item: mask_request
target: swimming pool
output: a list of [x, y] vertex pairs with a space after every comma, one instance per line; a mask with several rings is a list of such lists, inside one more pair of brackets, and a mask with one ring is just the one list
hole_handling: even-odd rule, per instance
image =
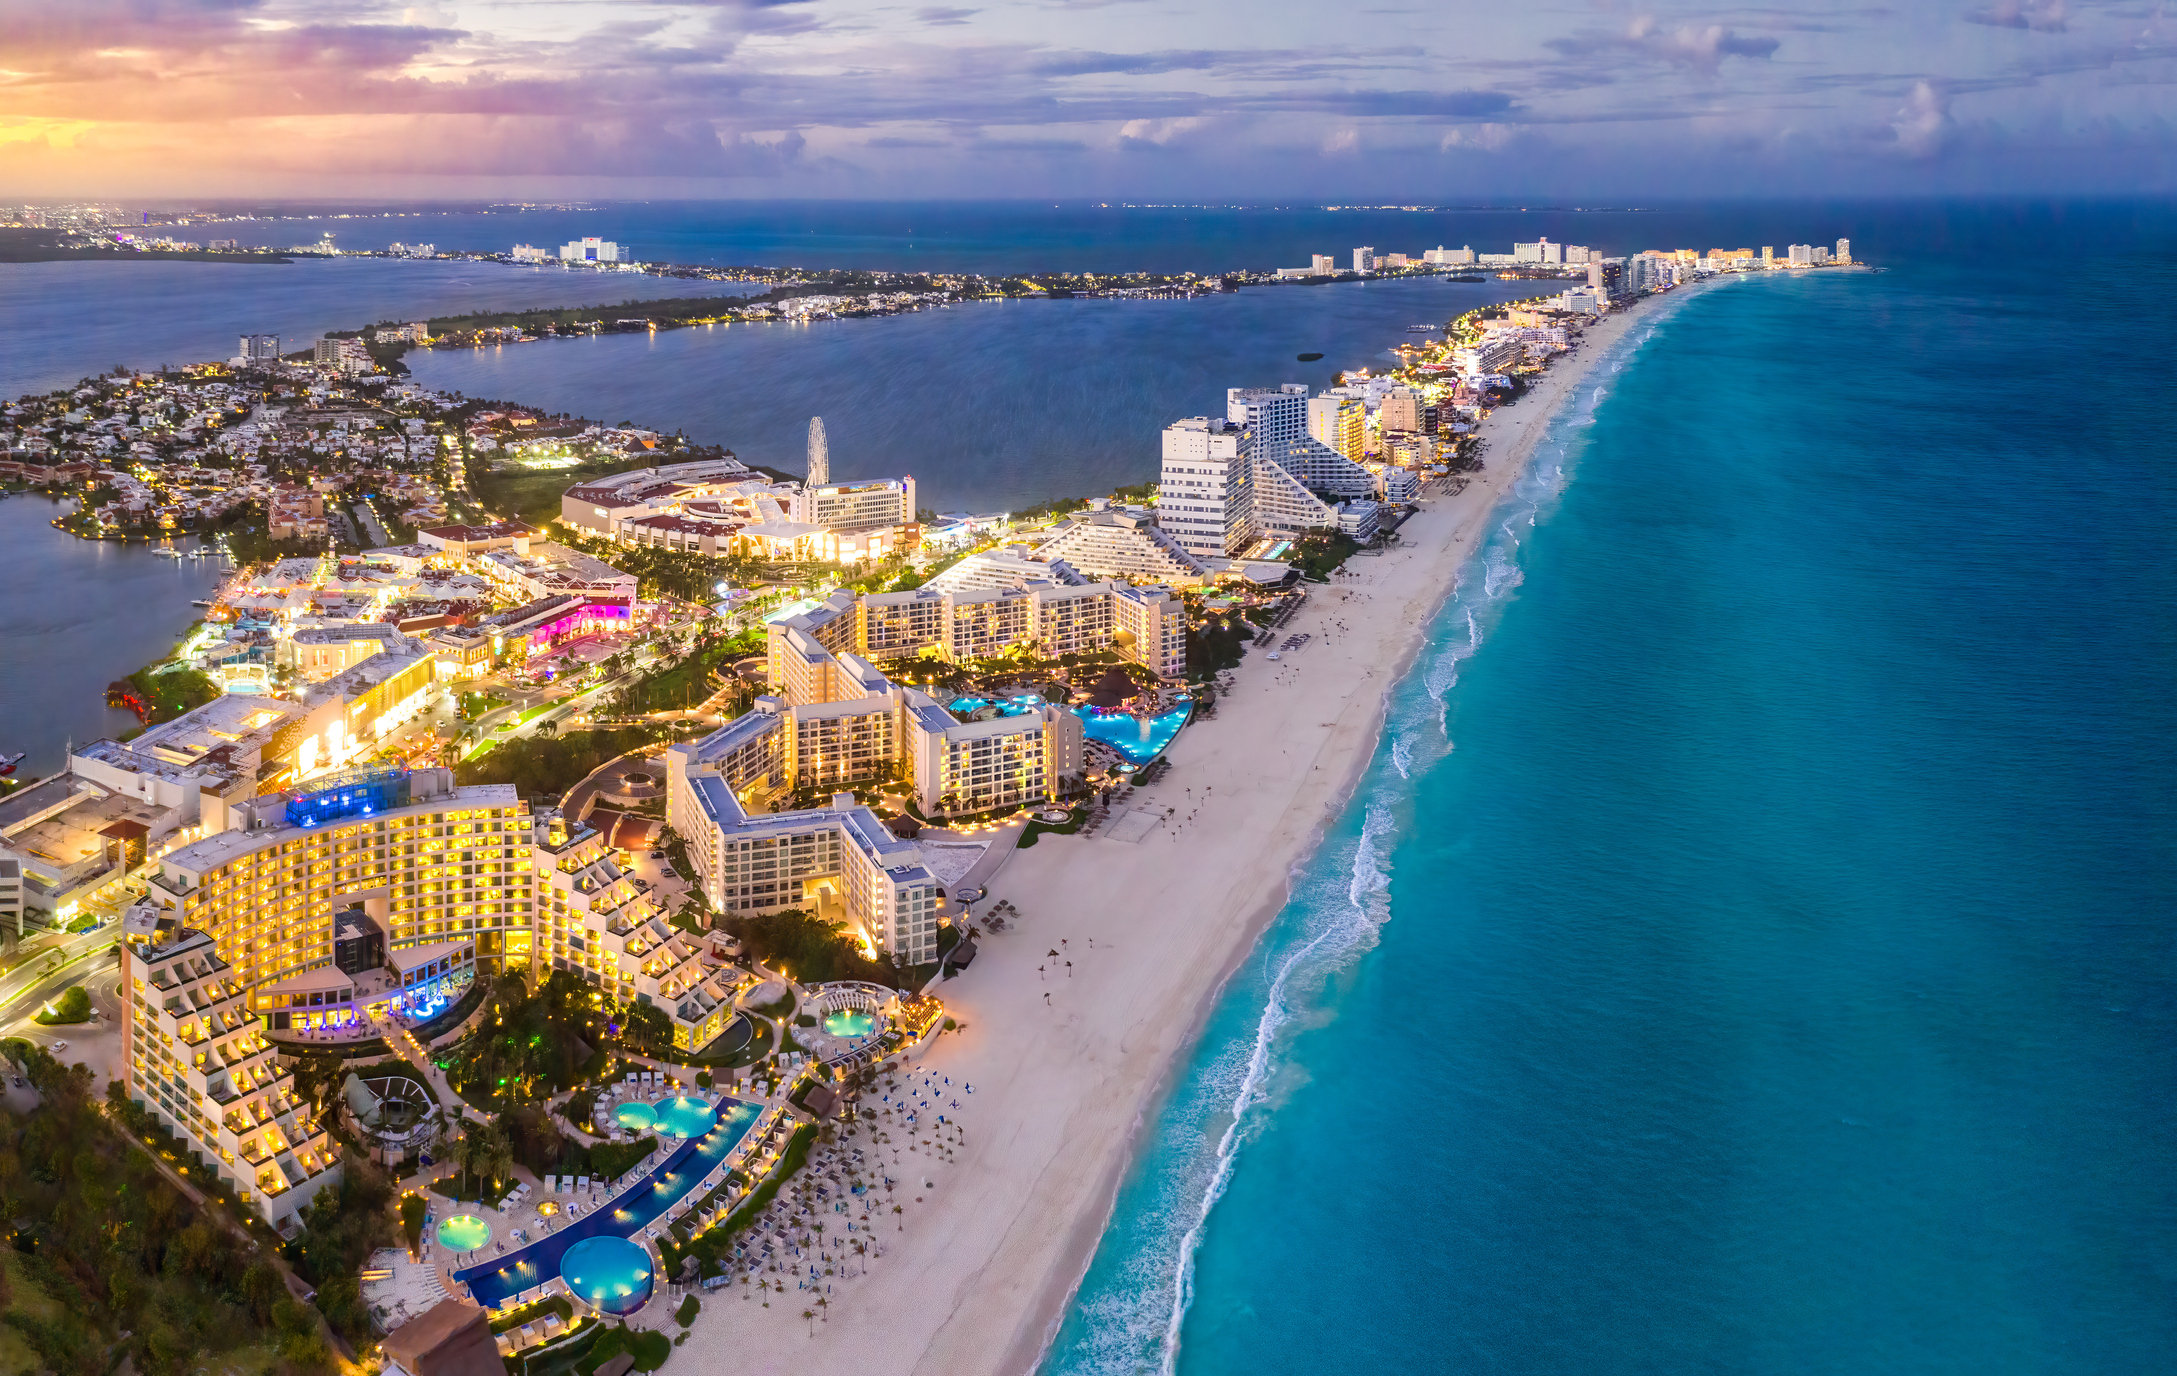
[[728, 1099], [721, 1102], [715, 1125], [700, 1138], [685, 1139], [670, 1149], [664, 1161], [622, 1193], [611, 1210], [601, 1208], [511, 1254], [456, 1272], [453, 1278], [468, 1285], [473, 1299], [488, 1307], [497, 1307], [510, 1297], [563, 1274], [565, 1256], [586, 1239], [609, 1237], [624, 1239], [642, 1230], [688, 1195], [735, 1146], [760, 1116], [760, 1106]]
[[1109, 745], [1135, 766], [1145, 764], [1163, 752], [1187, 720], [1192, 704], [1187, 702], [1169, 712], [1147, 719], [1136, 718], [1129, 713], [1086, 707], [1072, 709], [1083, 719], [1086, 734]]
[[650, 1105], [638, 1102], [620, 1104], [614, 1111], [614, 1120], [620, 1127], [633, 1131], [643, 1131], [655, 1126], [656, 1114]]
[[960, 713], [970, 713], [987, 706], [996, 706], [1002, 716], [1018, 715], [1038, 707], [1048, 705], [1047, 700], [1039, 694], [1023, 694], [1008, 698], [995, 700], [972, 697], [964, 697], [953, 700], [949, 705], [950, 710]]
[[568, 1248], [561, 1262], [561, 1275], [570, 1290], [590, 1305], [609, 1314], [622, 1315], [634, 1312], [649, 1298], [655, 1282], [649, 1256], [643, 1247], [623, 1237], [599, 1236], [585, 1239]]
[[[1080, 706], [1069, 708], [1083, 720], [1086, 734], [1111, 746], [1124, 758], [1135, 765], [1147, 764], [1167, 747], [1188, 718], [1192, 705], [1190, 700], [1172, 711], [1144, 720], [1122, 711]], [[953, 712], [970, 713], [984, 706], [996, 705], [1001, 715], [1018, 715], [1046, 702], [1038, 695], [1022, 695], [997, 701], [963, 696], [947, 704]]]
[[455, 1252], [469, 1252], [481, 1248], [491, 1237], [491, 1227], [479, 1218], [469, 1215], [456, 1215], [441, 1221], [437, 1228], [437, 1237], [441, 1245]]
[[875, 1016], [867, 1012], [856, 1010], [840, 1010], [825, 1016], [822, 1022], [823, 1030], [832, 1036], [849, 1039], [858, 1039], [868, 1035], [874, 1028]]
[[691, 1096], [683, 1095], [659, 1101], [652, 1106], [655, 1126], [662, 1134], [683, 1138], [696, 1138], [709, 1131], [716, 1121], [716, 1113], [707, 1101]]

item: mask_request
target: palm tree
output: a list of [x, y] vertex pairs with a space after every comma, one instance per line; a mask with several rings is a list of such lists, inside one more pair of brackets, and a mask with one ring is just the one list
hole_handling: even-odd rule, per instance
[[339, 1096], [340, 1088], [344, 1081], [344, 1061], [329, 1051], [314, 1051], [302, 1057], [293, 1068], [293, 1092], [297, 1099], [309, 1107], [313, 1118], [322, 1118], [331, 1111]]
[[815, 1311], [809, 1308], [805, 1308], [802, 1315], [805, 1321], [810, 1321], [809, 1336], [813, 1339], [813, 1321], [815, 1317]]

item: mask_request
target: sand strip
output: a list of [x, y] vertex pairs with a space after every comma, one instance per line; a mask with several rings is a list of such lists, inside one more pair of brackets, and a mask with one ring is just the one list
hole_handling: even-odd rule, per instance
[[1652, 304], [1599, 322], [1521, 401], [1484, 422], [1486, 470], [1458, 496], [1438, 499], [1403, 527], [1400, 549], [1354, 560], [1278, 633], [1312, 638], [1277, 664], [1252, 651], [1215, 718], [1188, 725], [1171, 747], [1172, 772], [1131, 800], [1152, 819], [1137, 839], [1047, 836], [1009, 861], [989, 887], [1021, 912], [1008, 931], [985, 939], [972, 972], [938, 989], [964, 1028], [932, 1043], [922, 1064], [950, 1080], [967, 1140], [951, 1163], [906, 1153], [893, 1173], [910, 1179], [903, 1222], [867, 1275], [836, 1286], [824, 1318], [811, 1324], [791, 1291], [769, 1310], [731, 1297], [709, 1302], [676, 1366], [777, 1374], [809, 1368], [1009, 1376], [1032, 1370], [1104, 1230], [1117, 1187], [1176, 1058], [1190, 1048], [1222, 984], [1286, 900], [1289, 874], [1314, 850], [1373, 754], [1388, 692], [1410, 664], [1498, 504], [1569, 393], [1598, 356], [1657, 314]]

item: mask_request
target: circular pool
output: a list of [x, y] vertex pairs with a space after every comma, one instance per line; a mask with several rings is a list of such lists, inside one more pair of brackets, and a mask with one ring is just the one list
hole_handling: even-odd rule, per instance
[[717, 1115], [712, 1105], [702, 1099], [691, 1096], [683, 1095], [658, 1101], [652, 1106], [655, 1126], [659, 1132], [675, 1137], [694, 1138], [708, 1132], [716, 1122]]
[[614, 1119], [620, 1127], [634, 1131], [644, 1131], [654, 1126], [657, 1118], [650, 1105], [637, 1102], [620, 1104], [614, 1111]]
[[470, 1252], [480, 1248], [490, 1239], [491, 1229], [487, 1223], [473, 1215], [456, 1215], [441, 1221], [437, 1227], [437, 1237], [441, 1245], [455, 1252]]
[[642, 1246], [621, 1237], [603, 1236], [584, 1239], [570, 1246], [561, 1259], [560, 1274], [570, 1291], [595, 1308], [611, 1315], [626, 1315], [640, 1308], [651, 1294], [654, 1282], [649, 1256]]
[[875, 1026], [875, 1016], [869, 1012], [851, 1009], [843, 1009], [823, 1017], [822, 1026], [825, 1032], [835, 1037], [852, 1040], [868, 1036]]

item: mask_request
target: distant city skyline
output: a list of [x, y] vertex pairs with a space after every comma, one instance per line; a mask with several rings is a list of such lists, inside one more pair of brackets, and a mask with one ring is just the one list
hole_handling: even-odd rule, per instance
[[1893, 10], [1825, 2], [1784, 9], [1457, 6], [1340, 11], [1213, 4], [1177, 11], [1135, 0], [858, 9], [828, 0], [739, 0], [733, 3], [353, 3], [333, 9], [285, 0], [34, 5], [7, 0], [10, 80], [0, 88], [0, 184], [23, 196], [286, 194], [823, 197], [1100, 195], [1210, 197], [1803, 194], [2166, 190], [2173, 182], [2166, 89], [2177, 74], [2177, 19], [2088, 0], [2006, 0]]

